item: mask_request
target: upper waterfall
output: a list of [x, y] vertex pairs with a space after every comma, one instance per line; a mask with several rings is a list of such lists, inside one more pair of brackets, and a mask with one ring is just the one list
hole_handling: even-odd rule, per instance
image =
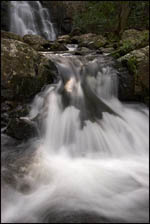
[[20, 35], [22, 36], [28, 34], [35, 34], [40, 35], [44, 37], [49, 40], [55, 40], [56, 38], [55, 30], [51, 21], [49, 13], [47, 9], [42, 7], [41, 3], [38, 1], [11, 1], [10, 10], [10, 31]]

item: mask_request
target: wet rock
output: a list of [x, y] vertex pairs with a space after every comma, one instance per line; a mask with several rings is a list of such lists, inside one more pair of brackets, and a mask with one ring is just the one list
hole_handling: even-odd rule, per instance
[[17, 40], [9, 39], [2, 39], [2, 43], [1, 47], [2, 47], [1, 59], [2, 87], [2, 96], [3, 100], [23, 100], [30, 99], [38, 92], [39, 92], [43, 85], [53, 82], [55, 75], [56, 77], [57, 70], [53, 63], [49, 60], [45, 58], [27, 44]]
[[72, 18], [70, 17], [65, 17], [62, 22], [61, 25], [61, 33], [66, 34], [70, 33], [72, 29]]
[[136, 50], [132, 51], [124, 56], [121, 57], [117, 60], [120, 62], [125, 66], [127, 67], [131, 75], [132, 77], [133, 75], [133, 82], [134, 83], [130, 84], [133, 88], [133, 95], [136, 100], [139, 100], [148, 104], [149, 98], [149, 46]]
[[72, 36], [78, 36], [82, 34], [82, 32], [80, 28], [75, 28], [71, 31], [70, 36], [74, 37]]
[[113, 47], [105, 47], [107, 48], [102, 47], [100, 48], [101, 52], [110, 54], [111, 53], [115, 50], [114, 49]]
[[125, 55], [130, 52], [137, 49], [145, 47], [149, 44], [149, 32], [148, 30], [140, 31], [133, 29], [129, 30], [126, 30], [122, 35], [120, 42], [118, 42], [117, 46], [115, 46], [116, 49], [112, 54], [113, 57], [118, 58]]
[[48, 41], [42, 37], [38, 35], [34, 35], [28, 34], [23, 36], [23, 41], [28, 44], [34, 49], [38, 51], [46, 50], [46, 49], [50, 48], [51, 44], [51, 43], [52, 42]]
[[130, 42], [134, 47], [135, 48], [141, 48], [147, 46], [149, 42], [149, 32], [148, 30], [138, 31], [140, 30], [130, 29], [129, 30], [125, 30], [122, 35], [121, 39], [121, 43], [128, 42]]
[[53, 42], [53, 43], [50, 48], [51, 51], [67, 51], [68, 50], [64, 43], [60, 43], [57, 41]]
[[11, 39], [16, 40], [23, 42], [23, 38], [21, 36], [11, 32], [7, 32], [2, 30], [1, 33], [1, 38], [7, 39]]
[[38, 136], [37, 135], [37, 131], [35, 126], [33, 125], [35, 124], [30, 123], [25, 120], [18, 118], [12, 118], [9, 122], [9, 123], [6, 130], [6, 134], [18, 140], [26, 140], [32, 137]]
[[34, 49], [30, 47], [26, 44], [17, 40], [9, 39], [4, 39], [2, 38], [1, 46], [2, 52], [1, 57], [2, 55], [2, 78], [6, 81], [7, 79], [7, 84], [9, 84], [8, 80], [9, 81], [11, 77], [16, 75], [19, 74], [23, 76], [27, 75], [27, 74], [33, 77], [36, 76], [35, 66], [38, 60], [39, 56], [37, 52], [33, 50]]
[[80, 36], [80, 41], [79, 46], [87, 47], [94, 50], [95, 49], [99, 49], [101, 47], [105, 46], [105, 45], [107, 42], [105, 38], [101, 35], [98, 35], [90, 33], [88, 34], [84, 34]]
[[67, 44], [71, 43], [70, 36], [68, 35], [61, 35], [63, 36], [59, 36], [57, 40], [59, 44], [60, 43], [64, 43]]
[[36, 129], [31, 121], [31, 123], [21, 119], [23, 117], [27, 115], [29, 111], [25, 103], [30, 103], [31, 101], [38, 92], [40, 92], [43, 87], [48, 84], [53, 83], [58, 76], [58, 72], [53, 62], [48, 59], [43, 55], [36, 51], [26, 43], [14, 39], [6, 38], [2, 38], [2, 44], [1, 61], [2, 65], [1, 70], [2, 75], [1, 80], [1, 87], [2, 111], [1, 109], [2, 127], [6, 134], [19, 140], [24, 140], [34, 136], [37, 134]]

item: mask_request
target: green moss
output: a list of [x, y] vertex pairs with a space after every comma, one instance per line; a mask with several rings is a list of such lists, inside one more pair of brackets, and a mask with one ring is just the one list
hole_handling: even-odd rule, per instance
[[21, 77], [18, 75], [12, 77], [11, 82], [11, 86], [13, 90], [14, 99], [21, 100], [26, 100], [31, 98], [37, 94], [45, 84], [48, 84], [52, 82], [50, 74], [45, 72], [45, 75], [37, 77], [25, 76], [27, 77]]
[[127, 61], [127, 65], [128, 69], [131, 74], [137, 75], [137, 63], [136, 58], [137, 57], [134, 56], [130, 57]]
[[120, 55], [118, 51], [117, 50], [111, 53], [112, 58], [113, 57], [116, 59], [120, 57]]
[[134, 48], [133, 44], [129, 41], [124, 41], [121, 47], [118, 47], [120, 48], [116, 50], [111, 54], [114, 58], [118, 58], [125, 55], [131, 51], [135, 49]]

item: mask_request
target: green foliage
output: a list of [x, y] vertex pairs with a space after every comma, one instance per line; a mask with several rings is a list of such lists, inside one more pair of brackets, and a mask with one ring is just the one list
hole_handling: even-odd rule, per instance
[[111, 54], [114, 58], [118, 58], [122, 56], [123, 56], [128, 53], [134, 49], [134, 45], [129, 41], [124, 41], [121, 47], [119, 48]]
[[129, 58], [127, 62], [127, 66], [130, 73], [135, 75], [136, 77], [137, 73], [137, 63], [136, 58], [137, 57], [133, 56]]
[[148, 29], [149, 27], [149, 1], [131, 1], [130, 4], [130, 8], [131, 8], [128, 20], [128, 27], [131, 28]]
[[99, 33], [99, 31], [100, 31], [107, 27], [107, 29], [109, 32], [112, 28], [117, 19], [116, 10], [116, 3], [112, 1], [108, 3], [107, 1], [94, 1], [90, 2], [90, 1], [86, 3], [86, 8], [84, 12], [80, 13], [75, 15], [74, 20], [74, 26], [77, 27], [81, 28], [85, 33], [87, 30], [91, 30], [91, 32]]
[[[95, 33], [108, 32], [115, 31], [118, 23], [119, 16], [118, 16], [120, 12], [120, 4], [124, 4], [124, 2], [118, 1], [88, 1], [90, 2], [86, 2], [86, 6], [85, 9], [75, 15], [73, 20], [75, 29], [77, 27], [81, 29], [83, 33], [91, 32]], [[147, 1], [131, 1], [129, 2], [130, 12], [127, 23], [127, 28], [139, 28], [144, 29], [149, 27], [149, 2]]]

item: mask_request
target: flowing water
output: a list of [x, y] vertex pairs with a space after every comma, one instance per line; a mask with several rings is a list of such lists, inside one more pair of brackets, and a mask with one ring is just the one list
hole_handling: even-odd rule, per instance
[[149, 194], [149, 181], [148, 156], [149, 142], [148, 138], [149, 130], [149, 126], [148, 122], [149, 116], [148, 109], [142, 105], [138, 104], [122, 104], [117, 98], [118, 87], [117, 72], [113, 67], [113, 63], [108, 56], [91, 57], [93, 56], [82, 57], [65, 54], [47, 54], [47, 57], [54, 61], [59, 71], [59, 79], [58, 83], [48, 86], [34, 98], [29, 116], [23, 119], [30, 121], [36, 122], [39, 130], [39, 136], [26, 143], [16, 146], [12, 139], [3, 135], [2, 166], [2, 223], [117, 223], [122, 222], [127, 223], [131, 222], [135, 223], [148, 222]]
[[52, 24], [49, 13], [47, 9], [42, 7], [40, 1], [11, 1], [10, 8], [10, 31], [22, 36], [29, 34], [41, 35], [42, 36], [49, 40], [53, 40], [52, 41], [56, 39], [56, 36], [53, 24]]

